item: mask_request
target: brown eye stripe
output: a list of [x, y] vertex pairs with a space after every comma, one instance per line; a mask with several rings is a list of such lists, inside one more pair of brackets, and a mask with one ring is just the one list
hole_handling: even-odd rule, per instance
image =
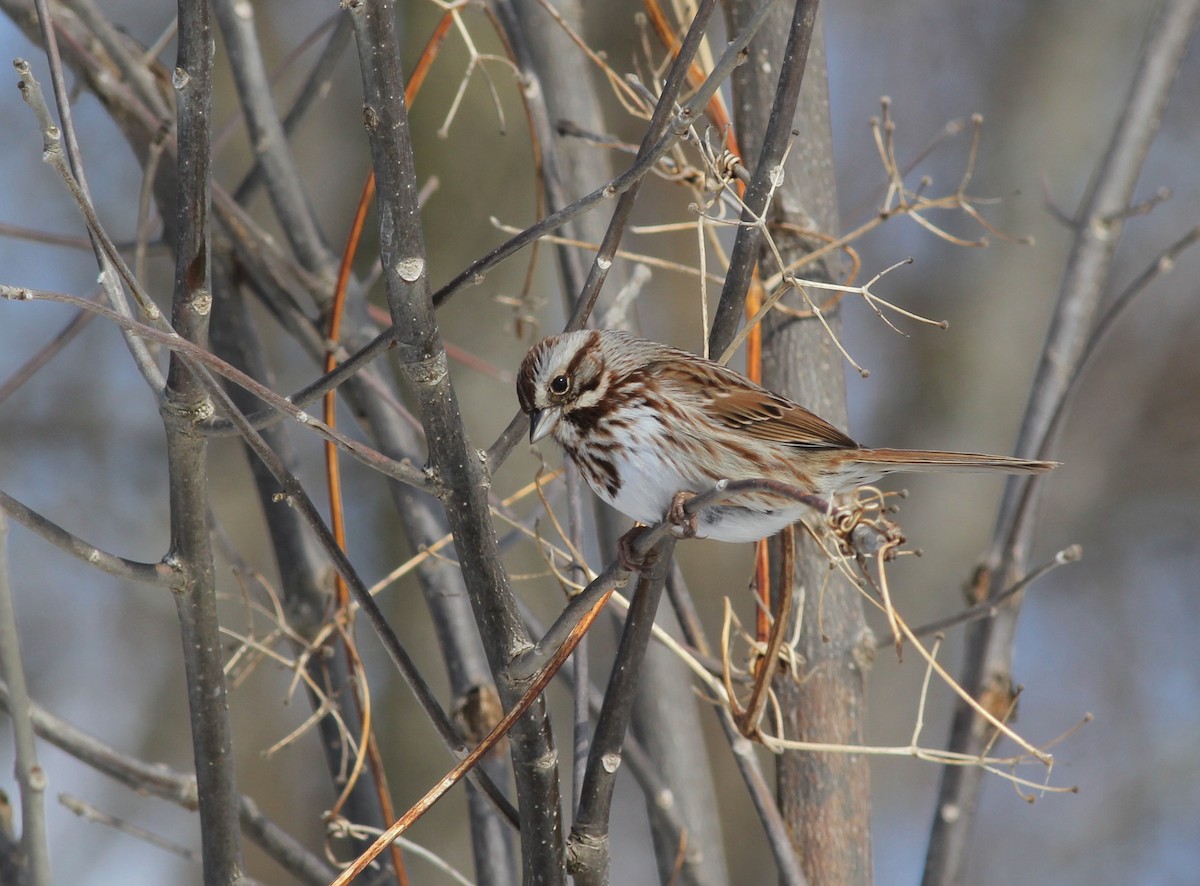
[[523, 370], [518, 378], [517, 389], [518, 399], [523, 412], [529, 413], [532, 408], [534, 396], [533, 387], [533, 378], [531, 373]]
[[598, 332], [592, 331], [586, 340], [576, 351], [568, 365], [564, 373], [570, 378], [574, 378], [577, 374], [580, 366], [590, 352], [594, 352], [599, 353], [600, 337]]
[[579, 385], [578, 394], [580, 395], [594, 391], [600, 387], [601, 381], [601, 374], [597, 373], [591, 377], [586, 379]]
[[536, 380], [539, 375], [542, 362], [552, 340], [548, 338], [541, 341], [530, 350], [524, 359], [518, 375], [517, 386], [517, 393], [519, 402], [523, 411], [527, 413], [533, 408], [536, 397]]

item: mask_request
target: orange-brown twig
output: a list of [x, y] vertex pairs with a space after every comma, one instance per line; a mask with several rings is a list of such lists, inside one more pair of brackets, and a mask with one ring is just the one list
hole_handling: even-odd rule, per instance
[[534, 678], [531, 684], [514, 706], [480, 743], [375, 841], [363, 854], [344, 870], [330, 886], [346, 886], [389, 845], [402, 834], [471, 770], [508, 732], [516, 721], [528, 710], [576, 647], [607, 602], [615, 589], [611, 589], [598, 599], [591, 609], [572, 630], [562, 645]]
[[746, 737], [752, 737], [758, 733], [758, 725], [779, 661], [779, 654], [790, 626], [793, 604], [793, 578], [795, 562], [795, 542], [794, 527], [788, 526], [781, 535], [779, 604], [773, 618], [768, 620], [770, 626], [765, 645], [765, 651], [754, 668], [755, 679], [749, 700], [744, 711], [736, 720], [739, 729]]
[[[370, 702], [361, 660], [354, 645], [352, 632], [343, 628], [341, 632], [349, 666], [356, 679], [352, 680], [354, 698], [362, 724], [362, 747], [352, 775], [330, 813], [336, 814], [348, 797], [360, 772], [364, 755], [369, 764], [376, 787], [382, 813], [387, 821], [394, 818], [394, 809], [387, 786], [382, 759], [373, 736], [370, 715]], [[371, 170], [363, 186], [341, 261], [329, 313], [328, 337], [329, 345], [323, 370], [328, 373], [337, 367], [335, 348], [339, 338], [347, 290], [355, 256], [375, 192], [375, 175]], [[328, 442], [325, 447], [326, 479], [330, 503], [331, 529], [338, 546], [346, 550], [346, 534], [337, 449]], [[406, 102], [411, 105], [417, 95], [440, 46], [449, 31], [452, 20], [450, 12], [442, 17], [426, 45], [406, 87]], [[346, 612], [349, 602], [349, 590], [340, 574], [335, 576], [335, 599], [339, 613]], [[331, 390], [323, 397], [323, 419], [332, 428], [336, 423], [336, 391]], [[392, 859], [400, 886], [407, 886], [408, 880], [399, 846], [392, 845]]]

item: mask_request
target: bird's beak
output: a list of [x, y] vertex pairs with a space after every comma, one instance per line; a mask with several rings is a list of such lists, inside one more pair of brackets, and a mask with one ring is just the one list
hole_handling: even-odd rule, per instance
[[530, 442], [535, 443], [550, 435], [561, 418], [561, 409], [556, 407], [549, 407], [544, 409], [535, 409], [530, 414]]

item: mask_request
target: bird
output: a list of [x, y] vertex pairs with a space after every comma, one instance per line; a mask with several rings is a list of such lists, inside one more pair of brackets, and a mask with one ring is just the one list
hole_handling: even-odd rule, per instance
[[[531, 444], [553, 436], [596, 495], [621, 513], [645, 525], [660, 522], [677, 507], [680, 495], [705, 493], [722, 480], [774, 480], [822, 497], [850, 490], [891, 473], [944, 471], [1036, 474], [1051, 470], [1057, 463], [986, 454], [862, 447], [844, 432], [807, 409], [712, 360], [618, 330], [580, 330], [550, 336], [533, 345], [522, 362], [516, 381], [519, 404], [528, 418]], [[751, 542], [771, 536], [802, 517], [813, 505], [769, 490], [757, 489], [700, 510], [687, 534], [729, 542]]]

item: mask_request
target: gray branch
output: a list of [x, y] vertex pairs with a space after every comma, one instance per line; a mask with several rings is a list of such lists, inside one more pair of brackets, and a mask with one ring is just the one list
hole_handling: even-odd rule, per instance
[[[718, 717], [736, 764], [762, 825], [777, 866], [781, 883], [785, 886], [808, 886], [784, 820], [751, 741], [741, 734], [729, 711], [722, 711]], [[692, 598], [686, 587], [681, 570], [676, 566], [668, 577], [666, 587], [685, 639], [691, 647], [705, 657], [711, 648], [705, 636]], [[717, 667], [714, 672], [721, 673], [721, 664], [713, 660]]]
[[[813, 21], [814, 3], [798, 0], [790, 18], [781, 12], [751, 46], [752, 60], [734, 75], [734, 117], [743, 154], [762, 158], [766, 168], [755, 169], [754, 178], [771, 174], [780, 147], [797, 131], [773, 205], [764, 209], [769, 227], [781, 221], [828, 232], [838, 230], [826, 74], [819, 20]], [[777, 674], [774, 684], [788, 738], [847, 744], [862, 743], [866, 712], [865, 673], [873, 646], [858, 596], [851, 593], [818, 593], [828, 576], [827, 559], [818, 546], [802, 538], [797, 545], [795, 575], [771, 575], [773, 589], [783, 582], [807, 591], [800, 616], [803, 626], [796, 650], [811, 677], [799, 681], [796, 674]], [[868, 883], [871, 875], [869, 770], [865, 758], [848, 755], [785, 752], [777, 759], [777, 800], [808, 882]], [[846, 425], [846, 394], [842, 360], [821, 323], [769, 314], [763, 325], [763, 383], [840, 426]], [[798, 259], [819, 245], [773, 226], [771, 233], [787, 263]], [[837, 280], [839, 269], [835, 258], [809, 271], [818, 279]], [[748, 11], [748, 2], [728, 6], [732, 29]], [[714, 333], [732, 334], [741, 308], [726, 313], [728, 326]], [[804, 61], [803, 88], [791, 98]], [[746, 258], [752, 264], [770, 254], [760, 250]], [[840, 318], [831, 315], [828, 322], [837, 331]], [[778, 543], [773, 546], [772, 561], [778, 563]], [[741, 305], [740, 293], [730, 307]], [[744, 226], [738, 238], [750, 235]]]
[[[13, 724], [15, 755], [15, 772], [20, 791], [22, 814], [18, 858], [13, 866], [24, 869], [19, 872], [23, 880], [33, 886], [51, 886], [50, 859], [45, 818], [45, 794], [47, 775], [38, 763], [30, 703], [21, 652], [20, 639], [9, 574], [8, 553], [8, 529], [4, 511], [0, 509], [0, 668], [11, 690], [11, 699], [8, 706]], [[8, 865], [9, 860], [0, 858], [0, 869]]]
[[[243, 864], [233, 753], [216, 598], [216, 586], [208, 514], [207, 441], [193, 429], [196, 419], [207, 417], [214, 408], [202, 382], [178, 356], [172, 353], [162, 414], [166, 433], [170, 500], [171, 548], [168, 558], [181, 573], [175, 596], [180, 625], [198, 790], [203, 868], [206, 886], [225, 886], [242, 880]], [[206, 0], [179, 0], [178, 65], [173, 79], [177, 90], [179, 155], [177, 192], [176, 267], [171, 325], [182, 338], [203, 347], [212, 306], [210, 205], [212, 82], [214, 42]]]
[[[320, 97], [326, 92], [334, 74], [334, 70], [352, 35], [350, 19], [338, 13], [334, 28], [317, 63], [313, 66], [305, 82], [299, 90], [296, 100], [283, 119], [282, 128], [285, 136], [289, 136]], [[244, 205], [255, 193], [265, 178], [264, 162], [260, 158], [233, 193], [234, 202]]]
[[599, 716], [597, 720], [576, 818], [569, 843], [570, 869], [576, 883], [586, 886], [601, 886], [608, 883], [611, 853], [609, 835], [611, 806], [625, 735], [633, 710], [641, 665], [650, 640], [656, 614], [672, 559], [675, 540], [668, 535], [643, 560]]
[[[29, 708], [34, 728], [37, 734], [76, 759], [139, 793], [155, 796], [194, 812], [198, 806], [195, 775], [177, 772], [161, 764], [150, 764], [127, 755], [31, 702]], [[261, 812], [251, 799], [241, 795], [238, 799], [238, 816], [245, 834], [287, 871], [301, 882], [315, 886], [326, 886], [336, 874], [319, 856], [311, 853]], [[15, 703], [9, 686], [0, 680], [0, 708], [11, 713]]]
[[[348, 2], [347, 6], [355, 27], [364, 95], [364, 115], [376, 176], [380, 234], [380, 259], [395, 334], [400, 372], [414, 394], [429, 447], [430, 463], [445, 491], [443, 499], [466, 586], [493, 674], [502, 674], [507, 665], [530, 645], [501, 560], [491, 522], [484, 461], [468, 441], [450, 378], [429, 292], [428, 276], [392, 2]], [[561, 883], [565, 878], [556, 755], [543, 700], [537, 701], [509, 735], [521, 818], [522, 858], [526, 882]], [[501, 679], [498, 688], [502, 703], [508, 707], [520, 697], [520, 688]]]
[[[265, 463], [246, 446], [260, 507], [269, 532], [279, 574], [287, 625], [310, 643], [326, 621], [333, 574], [314, 534], [308, 532], [303, 518], [294, 507], [279, 507], [273, 498], [280, 487]], [[342, 639], [336, 632], [319, 654], [303, 656], [310, 679], [323, 690], [320, 697], [310, 691], [310, 701], [315, 711], [325, 705], [332, 707], [316, 724], [332, 785], [344, 787], [345, 761], [350, 751], [343, 728], [357, 747], [361, 741], [361, 718], [351, 702], [350, 681]], [[216, 353], [252, 376], [270, 382], [270, 374], [263, 357], [264, 349], [246, 304], [223, 261], [214, 265], [214, 306], [211, 342]], [[358, 778], [341, 812], [351, 822], [381, 829], [387, 826], [372, 778]], [[265, 441], [285, 465], [292, 467], [296, 461], [286, 427], [276, 425], [262, 432]], [[247, 410], [257, 401], [245, 390], [229, 384], [229, 394], [240, 409]], [[360, 852], [370, 844], [366, 839], [351, 842]], [[294, 643], [296, 654], [304, 653], [305, 642]]]
[[[1092, 338], [1095, 318], [1141, 168], [1155, 136], [1167, 98], [1200, 14], [1200, 0], [1165, 0], [1144, 38], [1132, 85], [1076, 221], [1076, 235], [1059, 290], [1057, 306], [1033, 385], [1016, 449], [1017, 455], [1048, 455], [1056, 417]], [[978, 767], [947, 767], [943, 771], [922, 881], [928, 886], [961, 882], [984, 772]], [[1019, 580], [1028, 569], [1043, 481], [1009, 479], [986, 562], [990, 575], [989, 586], [997, 593]], [[975, 624], [970, 631], [960, 684], [977, 699], [988, 692], [1007, 698], [1012, 690], [1012, 653], [1021, 595], [1009, 599], [994, 618]], [[970, 708], [960, 703], [955, 712], [949, 743], [950, 750], [975, 756], [990, 740], [991, 730]]]
[[758, 265], [764, 230], [759, 222], [768, 212], [768, 202], [775, 190], [775, 180], [796, 127], [796, 113], [817, 15], [817, 0], [797, 0], [782, 57], [779, 79], [754, 173], [744, 195], [745, 204], [709, 339], [708, 353], [721, 355], [731, 342], [741, 322], [746, 295], [754, 268]]
[[169, 564], [161, 562], [155, 564], [132, 561], [104, 551], [86, 542], [4, 492], [0, 490], [0, 513], [7, 513], [16, 521], [64, 551], [112, 576], [130, 581], [142, 582], [163, 587], [173, 587], [177, 576], [175, 571]]
[[255, 27], [253, 4], [224, 0], [213, 0], [213, 6], [247, 122], [248, 135], [282, 231], [303, 267], [311, 271], [324, 272], [331, 284], [336, 269], [307, 199], [300, 175], [293, 160], [285, 132], [277, 113]]

